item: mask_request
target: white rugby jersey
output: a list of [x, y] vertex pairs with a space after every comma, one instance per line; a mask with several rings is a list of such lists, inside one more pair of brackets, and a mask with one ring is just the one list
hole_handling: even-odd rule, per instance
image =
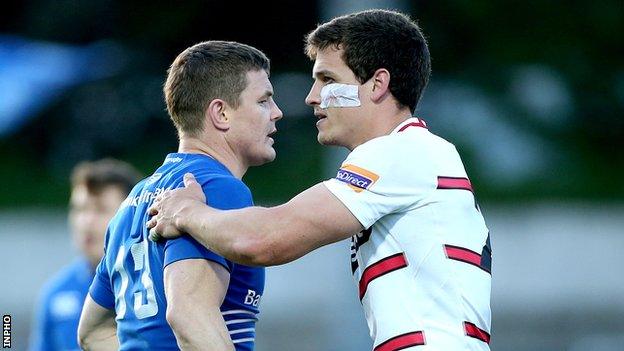
[[489, 350], [491, 318], [490, 303], [491, 281], [491, 249], [488, 229], [480, 212], [462, 162], [454, 145], [428, 131], [425, 122], [417, 118], [410, 118], [399, 125], [388, 135], [373, 139], [355, 148], [344, 161], [336, 177], [323, 183], [353, 214], [366, 229], [352, 238], [351, 256], [352, 269], [374, 345], [374, 351], [414, 350], [419, 351]]

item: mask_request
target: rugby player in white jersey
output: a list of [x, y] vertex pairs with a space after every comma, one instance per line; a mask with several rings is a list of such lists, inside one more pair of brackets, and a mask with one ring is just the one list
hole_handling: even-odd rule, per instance
[[456, 149], [452, 144], [429, 132], [424, 121], [412, 115], [430, 76], [430, 59], [427, 44], [418, 26], [405, 15], [385, 10], [371, 10], [336, 18], [318, 27], [307, 36], [306, 54], [314, 61], [313, 74], [314, 82], [306, 101], [317, 117], [318, 139], [321, 144], [344, 146], [351, 151], [334, 178], [307, 189], [283, 205], [268, 208], [254, 207], [230, 211], [219, 211], [206, 206], [201, 189], [190, 174], [185, 176], [186, 187], [160, 196], [150, 210], [153, 217], [147, 224], [155, 241], [160, 236], [170, 238], [187, 232], [204, 245], [230, 259], [244, 264], [270, 266], [292, 261], [321, 246], [352, 237], [352, 269], [376, 351], [411, 350], [489, 350], [490, 328], [491, 253], [488, 230], [474, 197], [472, 187]]

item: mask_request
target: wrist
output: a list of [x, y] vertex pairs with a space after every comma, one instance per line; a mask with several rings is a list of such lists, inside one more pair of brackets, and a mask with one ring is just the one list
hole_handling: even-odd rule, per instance
[[184, 201], [180, 206], [179, 211], [175, 214], [173, 222], [174, 225], [179, 231], [188, 233], [189, 231], [188, 225], [189, 219], [192, 215], [193, 210], [194, 206], [194, 202], [190, 201]]

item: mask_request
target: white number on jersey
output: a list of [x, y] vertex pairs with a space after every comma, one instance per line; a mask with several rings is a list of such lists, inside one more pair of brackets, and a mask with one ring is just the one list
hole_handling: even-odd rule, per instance
[[[149, 251], [146, 246], [148, 242], [144, 240], [143, 242], [133, 244], [130, 251], [134, 262], [134, 269], [141, 272], [141, 276], [140, 280], [143, 288], [133, 294], [133, 306], [135, 315], [138, 319], [142, 319], [156, 315], [158, 312], [158, 306], [156, 300], [154, 287], [150, 272], [149, 261]], [[116, 297], [116, 309], [117, 319], [121, 319], [125, 318], [126, 308], [125, 294], [129, 283], [129, 276], [123, 264], [124, 260], [125, 247], [121, 246], [117, 255], [113, 270], [119, 273], [121, 280], [121, 285]], [[146, 303], [142, 304], [145, 296]]]

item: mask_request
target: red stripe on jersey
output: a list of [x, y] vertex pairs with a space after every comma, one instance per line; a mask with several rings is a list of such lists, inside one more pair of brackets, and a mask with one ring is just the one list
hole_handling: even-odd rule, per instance
[[473, 190], [470, 180], [468, 178], [458, 177], [446, 177], [438, 176], [438, 182], [437, 189], [460, 189], [467, 190], [472, 192]]
[[387, 340], [376, 347], [375, 347], [373, 351], [395, 351], [404, 349], [409, 347], [425, 345], [426, 344], [424, 332], [420, 331], [416, 331], [400, 335]]
[[466, 322], [462, 323], [464, 324], [464, 330], [467, 336], [475, 338], [489, 344], [490, 340], [490, 334], [488, 333], [484, 330], [479, 328], [474, 324], [466, 321]]
[[379, 261], [368, 266], [364, 271], [360, 280], [359, 285], [359, 291], [360, 299], [363, 298], [371, 281], [393, 271], [406, 267], [408, 264], [405, 257], [403, 253], [400, 253], [387, 257]]
[[485, 267], [481, 266], [482, 257], [481, 255], [469, 249], [456, 246], [448, 245], [444, 245], [445, 253], [448, 258], [470, 264], [482, 269], [490, 274], [490, 271]]
[[451, 259], [457, 260], [479, 266], [481, 262], [481, 255], [473, 251], [468, 249], [450, 245], [445, 245], [445, 251], [448, 258]]
[[416, 127], [427, 128], [425, 121], [421, 119], [416, 118], [417, 121], [415, 122], [411, 122], [401, 127], [398, 131], [398, 132], [402, 132], [408, 128], [411, 127]]

